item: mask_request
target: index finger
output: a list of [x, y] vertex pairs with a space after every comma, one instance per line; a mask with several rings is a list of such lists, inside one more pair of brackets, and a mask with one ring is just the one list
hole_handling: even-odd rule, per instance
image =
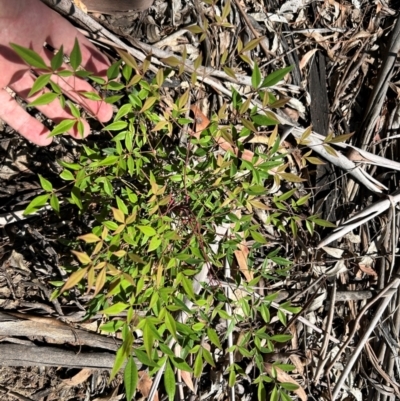
[[[89, 71], [97, 75], [105, 77], [106, 76], [106, 72], [110, 64], [106, 57], [87, 39], [72, 25], [68, 21], [52, 10], [50, 9], [45, 11], [52, 13], [51, 23], [51, 32], [46, 39], [46, 42], [54, 48], [59, 49], [62, 45], [66, 54], [70, 54], [71, 53], [75, 43], [75, 39], [78, 39], [82, 57], [82, 66]], [[40, 3], [41, 6], [48, 8], [44, 4]]]

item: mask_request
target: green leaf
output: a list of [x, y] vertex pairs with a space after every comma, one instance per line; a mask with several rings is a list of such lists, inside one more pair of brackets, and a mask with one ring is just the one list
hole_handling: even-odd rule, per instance
[[210, 328], [207, 328], [207, 334], [209, 339], [217, 348], [222, 349], [222, 347], [217, 333], [214, 329]]
[[254, 48], [258, 46], [258, 45], [263, 39], [264, 38], [260, 37], [252, 40], [245, 45], [241, 51], [241, 53], [247, 52], [254, 49]]
[[277, 342], [281, 343], [285, 343], [291, 340], [292, 339], [292, 335], [284, 334], [280, 334], [272, 336], [271, 335], [270, 339]]
[[193, 282], [186, 277], [187, 276], [182, 276], [182, 284], [186, 293], [190, 299], [194, 300], [195, 298], [195, 294], [193, 288]]
[[127, 104], [122, 105], [119, 109], [114, 119], [115, 122], [122, 118], [122, 117], [126, 115], [132, 111], [132, 107], [134, 107], [129, 103], [125, 103]]
[[75, 186], [74, 186], [71, 191], [71, 197], [76, 205], [82, 210], [83, 208], [81, 197], [81, 192], [79, 188]]
[[280, 310], [278, 310], [277, 315], [281, 323], [285, 326], [286, 326], [287, 322], [287, 317], [285, 313]]
[[113, 221], [103, 221], [102, 224], [109, 229], [109, 230], [114, 231], [118, 228], [118, 224]]
[[277, 386], [274, 386], [274, 387], [270, 395], [270, 401], [278, 401], [279, 399], [279, 394]]
[[312, 222], [308, 220], [306, 220], [306, 226], [311, 235], [313, 235], [314, 231], [314, 226]]
[[64, 285], [61, 291], [64, 291], [73, 287], [79, 283], [84, 277], [87, 273], [88, 268], [84, 268], [76, 271], [71, 274], [67, 281]]
[[125, 85], [124, 85], [121, 83], [115, 81], [111, 81], [106, 84], [106, 85], [107, 90], [117, 91], [121, 91], [121, 90], [125, 89]]
[[123, 200], [118, 196], [115, 197], [117, 202], [118, 208], [120, 210], [125, 214], [123, 215], [128, 215], [128, 209]]
[[253, 132], [257, 132], [257, 130], [254, 126], [252, 122], [247, 120], [243, 118], [242, 117], [241, 121], [244, 126], [249, 130]]
[[166, 327], [175, 339], [177, 335], [176, 321], [168, 311], [166, 311], [165, 314], [165, 323]]
[[301, 178], [294, 174], [290, 173], [285, 173], [281, 172], [277, 174], [283, 179], [289, 182], [301, 182], [306, 181], [305, 179]]
[[122, 60], [117, 61], [119, 62], [114, 63], [107, 69], [107, 73], [106, 74], [108, 79], [111, 80], [115, 79], [118, 77], [119, 73], [119, 69], [122, 62]]
[[349, 133], [351, 134], [345, 134], [337, 136], [333, 138], [328, 141], [325, 142], [330, 144], [335, 143], [340, 143], [344, 142], [350, 138], [355, 134], [353, 133]]
[[157, 367], [158, 365], [148, 357], [146, 353], [136, 348], [135, 347], [134, 351], [137, 358], [141, 363], [147, 366], [152, 367]]
[[116, 354], [116, 358], [115, 359], [113, 368], [110, 375], [110, 380], [112, 380], [116, 375], [119, 371], [122, 366], [124, 361], [126, 357], [123, 346], [121, 346], [118, 350]]
[[301, 311], [301, 307], [292, 306], [290, 303], [291, 302], [283, 302], [279, 307], [280, 309], [289, 311], [290, 312], [294, 314], [296, 314], [300, 312]]
[[311, 192], [310, 194], [308, 194], [300, 198], [296, 201], [296, 205], [300, 206], [305, 204], [311, 196]]
[[51, 74], [43, 74], [36, 79], [28, 95], [29, 98], [42, 89], [49, 83], [51, 78]]
[[155, 229], [149, 226], [145, 226], [139, 225], [136, 227], [145, 235], [149, 237], [156, 235], [156, 233]]
[[165, 355], [174, 356], [174, 352], [166, 345], [162, 343], [160, 343], [159, 346], [161, 352], [165, 354]]
[[277, 201], [284, 201], [290, 198], [297, 190], [297, 188], [294, 188], [276, 198]]
[[264, 385], [261, 381], [258, 385], [257, 391], [257, 395], [258, 401], [265, 401], [266, 399], [266, 393]]
[[67, 119], [62, 121], [57, 125], [55, 127], [51, 132], [49, 136], [50, 137], [51, 137], [65, 133], [72, 129], [75, 124], [76, 120], [73, 120]]
[[56, 211], [58, 214], [60, 211], [60, 207], [58, 199], [56, 195], [56, 194], [53, 193], [51, 196], [50, 200], [50, 204], [54, 211]]
[[100, 326], [100, 330], [109, 333], [115, 333], [125, 324], [123, 321], [119, 320], [112, 320], [112, 321], [105, 323]]
[[261, 78], [262, 79], [260, 70], [256, 62], [254, 64], [251, 81], [252, 81], [252, 87], [256, 90], [259, 86], [261, 82]]
[[50, 198], [50, 194], [43, 194], [45, 195], [40, 195], [34, 198], [29, 204], [26, 208], [23, 214], [26, 215], [32, 214], [42, 207], [46, 205], [49, 198]]
[[144, 326], [143, 329], [143, 342], [148, 356], [151, 357], [154, 341], [155, 339], [153, 331], [149, 321], [146, 321]]
[[39, 173], [39, 178], [41, 186], [45, 191], [50, 192], [53, 190], [53, 186], [52, 186], [51, 182], [46, 179], [41, 175]]
[[103, 78], [98, 76], [91, 75], [90, 78], [92, 81], [100, 85], [104, 85], [106, 82], [107, 81]]
[[84, 125], [82, 119], [79, 119], [76, 124], [77, 124], [77, 129], [80, 136], [82, 139], [84, 136]]
[[51, 67], [53, 71], [54, 72], [60, 68], [62, 66], [63, 62], [64, 53], [63, 50], [63, 46], [62, 44], [60, 48], [57, 52], [52, 58], [51, 61]]
[[114, 95], [112, 96], [106, 97], [104, 100], [105, 102], [109, 104], [113, 104], [117, 102], [125, 96], [121, 95]]
[[234, 387], [234, 386], [236, 382], [236, 375], [235, 371], [232, 365], [232, 369], [230, 371], [229, 375], [228, 384], [230, 387]]
[[265, 126], [278, 125], [279, 123], [279, 121], [270, 117], [265, 115], [258, 114], [256, 115], [251, 116], [252, 121], [259, 126]]
[[300, 387], [296, 384], [287, 382], [285, 383], [280, 383], [281, 387], [289, 391], [294, 391], [298, 389]]
[[293, 65], [285, 68], [277, 70], [268, 75], [264, 80], [261, 86], [262, 88], [267, 87], [269, 87], [275, 85], [285, 77], [287, 73], [288, 73], [293, 69]]
[[49, 92], [42, 95], [41, 95], [33, 101], [28, 104], [28, 106], [33, 107], [45, 105], [47, 105], [54, 101], [59, 96], [55, 93], [53, 93]]
[[107, 130], [112, 131], [119, 131], [125, 129], [128, 125], [129, 124], [125, 121], [116, 121], [101, 129], [105, 131]]
[[40, 55], [34, 51], [24, 47], [18, 45], [10, 42], [10, 46], [18, 55], [24, 62], [33, 67], [47, 70], [48, 68], [44, 61]]
[[109, 156], [108, 156], [98, 163], [97, 166], [110, 166], [115, 165], [118, 161], [120, 157], [115, 155], [111, 155]]
[[310, 218], [311, 221], [318, 225], [323, 227], [336, 228], [337, 226], [335, 224], [325, 220], [318, 218]]
[[279, 265], [286, 266], [291, 265], [291, 262], [288, 260], [282, 257], [275, 256], [271, 256], [270, 259], [274, 262]]
[[254, 185], [250, 187], [245, 191], [247, 192], [251, 195], [262, 195], [266, 193], [267, 191], [265, 187], [261, 185]]
[[252, 238], [257, 242], [261, 244], [266, 244], [267, 242], [267, 240], [259, 233], [255, 231], [251, 230], [250, 233]]
[[115, 315], [120, 313], [125, 310], [129, 307], [129, 304], [127, 304], [122, 302], [118, 302], [99, 312], [100, 313], [107, 315]]
[[67, 69], [59, 71], [58, 70], [57, 75], [60, 77], [69, 77], [73, 75], [74, 74], [71, 70]]
[[181, 63], [181, 61], [175, 57], [171, 56], [166, 58], [161, 59], [162, 62], [173, 67], [179, 66]]
[[155, 97], [150, 97], [146, 99], [145, 103], [142, 108], [140, 112], [143, 112], [147, 110], [156, 102], [157, 98]]
[[67, 103], [70, 109], [72, 115], [77, 119], [81, 118], [80, 117], [80, 113], [79, 110], [76, 105], [69, 101]]
[[194, 364], [194, 377], [198, 378], [199, 376], [200, 378], [203, 368], [203, 348], [200, 348], [196, 356], [196, 358]]
[[190, 367], [182, 358], [174, 356], [170, 358], [175, 367], [181, 370], [189, 372], [192, 372], [192, 370]]
[[60, 175], [61, 178], [67, 181], [73, 181], [75, 178], [73, 174], [69, 170], [65, 169]]
[[92, 233], [88, 233], [77, 237], [77, 238], [86, 242], [87, 243], [96, 243], [102, 240], [101, 239], [101, 238], [96, 235]]
[[262, 317], [265, 322], [268, 323], [270, 322], [270, 312], [268, 308], [265, 304], [262, 304], [259, 310]]
[[79, 94], [86, 98], [90, 100], [97, 101], [101, 101], [103, 100], [101, 96], [97, 93], [93, 92], [88, 92], [84, 91], [86, 92], [79, 92]]
[[82, 62], [82, 57], [80, 47], [77, 38], [75, 40], [74, 46], [70, 55], [70, 62], [71, 66], [75, 72], [78, 69]]
[[137, 386], [138, 380], [138, 372], [136, 364], [133, 359], [132, 356], [130, 356], [126, 365], [124, 372], [124, 383], [127, 401], [131, 401], [133, 398], [135, 394]]
[[150, 242], [148, 249], [148, 252], [150, 252], [154, 250], [158, 249], [162, 242], [160, 238], [154, 235]]
[[166, 364], [164, 375], [164, 384], [166, 392], [168, 396], [169, 401], [173, 401], [175, 396], [176, 388], [175, 375], [172, 367], [169, 361], [167, 361]]
[[75, 71], [74, 74], [77, 77], [85, 79], [91, 77], [92, 73], [88, 71], [84, 70], [77, 70], [79, 71]]
[[[215, 363], [211, 354], [206, 348], [203, 348], [203, 355], [204, 359], [207, 363], [213, 367], [215, 367]], [[251, 357], [251, 355], [248, 356]]]

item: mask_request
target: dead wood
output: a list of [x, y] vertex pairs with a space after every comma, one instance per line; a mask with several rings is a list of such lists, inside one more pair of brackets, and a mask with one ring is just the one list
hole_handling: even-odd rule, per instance
[[376, 127], [377, 120], [380, 114], [387, 95], [387, 92], [399, 50], [400, 50], [400, 18], [398, 18], [394, 27], [388, 43], [388, 48], [384, 58], [372, 93], [369, 99], [366, 111], [360, 131], [359, 140], [358, 145], [363, 149], [367, 149], [370, 145], [371, 137], [373, 132]]
[[84, 330], [74, 328], [54, 318], [49, 318], [28, 316], [24, 319], [0, 311], [0, 336], [15, 337], [27, 337], [42, 338], [48, 342], [54, 344], [68, 344], [76, 346], [86, 346], [114, 351], [116, 351], [121, 343], [119, 340], [103, 336], [95, 333], [91, 333]]
[[101, 353], [97, 352], [91, 353], [86, 352], [82, 353], [77, 353], [53, 347], [29, 346], [17, 344], [8, 344], [2, 343], [0, 346], [0, 352], [1, 356], [0, 361], [0, 366], [51, 366], [58, 367], [79, 368], [112, 369], [115, 359], [115, 354], [111, 353]]
[[110, 13], [130, 11], [142, 11], [147, 9], [152, 6], [153, 0], [85, 0], [84, 3], [89, 11], [104, 13]]

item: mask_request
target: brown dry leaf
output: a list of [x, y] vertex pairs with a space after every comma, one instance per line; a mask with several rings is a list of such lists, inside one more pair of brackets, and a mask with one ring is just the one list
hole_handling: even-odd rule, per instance
[[281, 369], [269, 363], [264, 363], [265, 371], [270, 375], [272, 375], [272, 371], [273, 367], [276, 370], [277, 374], [277, 380], [281, 383], [287, 382], [298, 385], [299, 386], [297, 390], [294, 390], [294, 394], [295, 392], [299, 398], [303, 401], [307, 401], [308, 398], [303, 388], [301, 388], [295, 380], [285, 372]]
[[288, 117], [292, 119], [292, 120], [297, 122], [299, 119], [300, 115], [298, 111], [288, 107], [284, 108], [282, 110]]
[[92, 375], [93, 371], [93, 369], [85, 368], [71, 378], [62, 380], [62, 383], [67, 386], [72, 387], [76, 386], [83, 383]]
[[194, 387], [193, 381], [192, 380], [191, 375], [189, 372], [180, 370], [181, 377], [182, 379], [191, 391], [195, 392]]
[[246, 245], [242, 243], [243, 244], [239, 244], [239, 249], [235, 251], [234, 252], [235, 255], [239, 266], [239, 270], [243, 273], [248, 283], [249, 282], [254, 278], [254, 276], [253, 272], [249, 271], [247, 263], [247, 259], [249, 254], [249, 250], [247, 246]]
[[304, 364], [301, 359], [298, 355], [293, 354], [289, 356], [289, 358], [292, 363], [296, 368], [297, 372], [302, 375], [303, 375], [304, 371]]
[[362, 271], [366, 274], [370, 276], [378, 277], [376, 276], [378, 276], [376, 271], [370, 267], [366, 265], [359, 263], [359, 267], [361, 271]]
[[11, 267], [15, 267], [28, 272], [31, 273], [31, 270], [27, 267], [27, 263], [24, 259], [23, 255], [13, 250], [10, 257], [8, 261]]
[[[138, 383], [137, 388], [141, 393], [144, 397], [148, 397], [150, 390], [152, 386], [152, 379], [151, 379], [146, 371], [142, 371], [140, 372], [139, 373], [139, 379]], [[155, 401], [159, 401], [158, 391], [157, 393], [156, 391], [154, 398]]]
[[299, 69], [301, 70], [307, 65], [309, 61], [312, 57], [318, 50], [318, 47], [307, 52], [302, 58], [299, 64]]
[[118, 391], [119, 387], [118, 385], [111, 393], [101, 397], [99, 397], [93, 400], [94, 401], [118, 401], [125, 396], [124, 393], [118, 395]]
[[194, 115], [195, 126], [194, 127], [194, 136], [198, 139], [199, 139], [201, 132], [205, 130], [208, 126], [210, 122], [210, 121], [205, 114], [201, 111], [199, 107], [193, 104], [190, 108]]
[[254, 137], [247, 142], [249, 143], [253, 143], [268, 144], [270, 138], [263, 135], [254, 135]]
[[365, 162], [369, 163], [372, 161], [362, 156], [356, 149], [350, 148], [349, 149], [346, 154], [346, 157], [350, 160], [354, 162]]
[[[238, 155], [239, 151], [237, 147], [234, 147], [222, 137], [219, 137], [217, 140], [218, 145], [224, 150], [226, 151], [230, 151], [236, 155]], [[249, 150], [245, 149], [242, 154], [240, 158], [247, 161], [251, 161], [254, 157], [254, 153]]]
[[[243, 160], [247, 161], [251, 161], [253, 159], [254, 155], [254, 153], [249, 150], [245, 149], [242, 154], [241, 157]], [[236, 149], [236, 153], [237, 155], [237, 151]]]

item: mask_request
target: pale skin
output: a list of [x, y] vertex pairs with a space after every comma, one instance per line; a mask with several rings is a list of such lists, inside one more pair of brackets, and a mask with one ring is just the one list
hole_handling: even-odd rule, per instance
[[[74, 46], [75, 38], [79, 41], [82, 54], [83, 66], [97, 75], [104, 76], [109, 64], [106, 58], [83, 36], [65, 19], [46, 6], [38, 0], [0, 0], [0, 118], [28, 140], [40, 146], [49, 145], [53, 139], [48, 137], [50, 131], [41, 123], [25, 111], [17, 102], [12, 95], [12, 91], [28, 102], [33, 100], [45, 92], [42, 91], [29, 98], [27, 96], [37, 76], [29, 68], [13, 51], [9, 46], [10, 42], [32, 49], [41, 55], [47, 65], [54, 54], [43, 47], [45, 42], [57, 50], [63, 45], [65, 55], [69, 54]], [[67, 96], [84, 107], [88, 113], [104, 123], [112, 118], [112, 107], [104, 102], [83, 99], [73, 91], [95, 91], [86, 81], [70, 78], [61, 80], [55, 77], [55, 81], [61, 86]], [[63, 109], [57, 99], [49, 105], [37, 107], [45, 116], [57, 123], [66, 118], [73, 118], [68, 109]], [[84, 121], [85, 136], [90, 133], [90, 126]], [[77, 139], [81, 136], [74, 130], [69, 133]]]

